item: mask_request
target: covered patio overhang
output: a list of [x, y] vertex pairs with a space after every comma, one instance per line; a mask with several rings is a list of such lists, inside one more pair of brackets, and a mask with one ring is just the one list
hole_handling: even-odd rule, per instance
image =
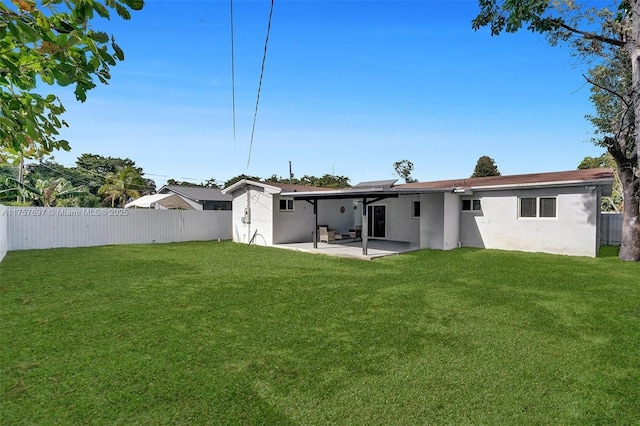
[[385, 199], [392, 198], [397, 198], [401, 195], [413, 195], [421, 191], [402, 191], [390, 188], [373, 188], [361, 189], [355, 188], [331, 191], [287, 192], [281, 193], [281, 196], [305, 201], [309, 203], [313, 206], [313, 212], [315, 220], [315, 226], [313, 244], [313, 249], [318, 251], [318, 237], [317, 233], [318, 225], [318, 209], [320, 200], [342, 200], [346, 199], [359, 200], [362, 202], [362, 240], [361, 244], [362, 252], [362, 256], [368, 256], [369, 246], [369, 234], [367, 216], [367, 206]]

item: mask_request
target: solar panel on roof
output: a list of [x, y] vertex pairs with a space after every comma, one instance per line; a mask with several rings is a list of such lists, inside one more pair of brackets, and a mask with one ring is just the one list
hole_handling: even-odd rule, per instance
[[397, 179], [393, 179], [391, 180], [387, 180], [371, 181], [361, 182], [354, 186], [353, 188], [391, 188], [397, 181]]

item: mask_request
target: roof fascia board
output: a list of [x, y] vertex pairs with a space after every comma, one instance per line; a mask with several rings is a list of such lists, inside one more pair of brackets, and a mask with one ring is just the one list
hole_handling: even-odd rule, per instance
[[224, 194], [232, 193], [240, 189], [245, 186], [254, 186], [262, 188], [268, 193], [272, 194], [276, 194], [281, 193], [281, 189], [261, 182], [252, 181], [244, 179], [220, 191]]
[[302, 192], [290, 192], [282, 193], [282, 197], [290, 197], [294, 199], [306, 200], [321, 199], [357, 199], [365, 197], [371, 197], [394, 198], [398, 197], [401, 193], [394, 190], [374, 190], [374, 191], [358, 190], [352, 191], [346, 190], [340, 191], [324, 191]]
[[542, 182], [513, 184], [500, 185], [484, 186], [473, 186], [469, 189], [476, 191], [503, 190], [507, 189], [532, 188], [545, 188], [550, 187], [573, 186], [598, 185], [611, 185], [613, 182], [613, 178], [604, 178], [600, 179], [579, 180], [563, 181]]

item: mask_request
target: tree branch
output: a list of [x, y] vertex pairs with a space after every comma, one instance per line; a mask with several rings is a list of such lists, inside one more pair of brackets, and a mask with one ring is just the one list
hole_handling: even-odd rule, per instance
[[623, 96], [616, 92], [608, 88], [596, 83], [596, 82], [587, 77], [586, 75], [582, 74], [586, 81], [594, 86], [595, 86], [609, 93], [614, 96], [618, 97], [624, 104], [627, 108], [631, 107], [632, 105], [631, 103], [627, 102]]
[[589, 32], [580, 30], [577, 29], [568, 25], [561, 20], [558, 19], [548, 18], [550, 22], [572, 33], [580, 35], [586, 39], [590, 40], [594, 40], [619, 47], [623, 47], [627, 44], [623, 41], [612, 38], [607, 37]]

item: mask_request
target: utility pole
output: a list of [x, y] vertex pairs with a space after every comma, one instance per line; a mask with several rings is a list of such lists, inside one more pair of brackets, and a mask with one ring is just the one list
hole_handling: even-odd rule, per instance
[[289, 183], [292, 184], [293, 177], [292, 168], [292, 163], [289, 159]]

